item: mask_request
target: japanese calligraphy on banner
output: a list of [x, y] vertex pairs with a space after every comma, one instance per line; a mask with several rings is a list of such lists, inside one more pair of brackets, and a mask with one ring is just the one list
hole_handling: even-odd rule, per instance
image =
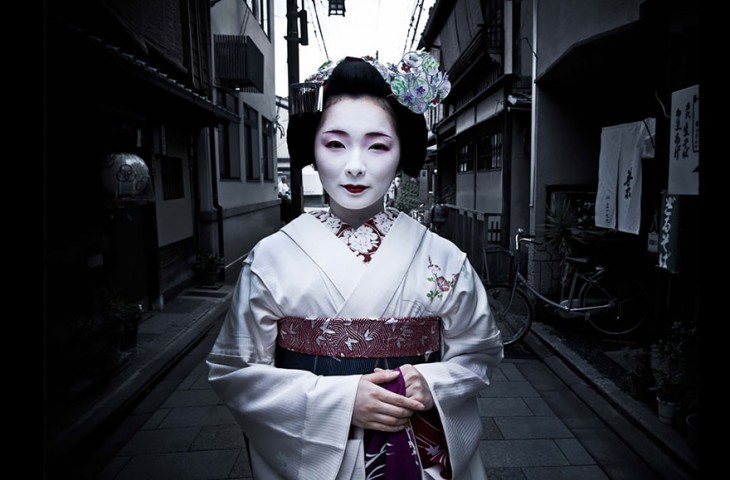
[[658, 267], [674, 272], [678, 272], [679, 260], [679, 224], [680, 196], [663, 193], [661, 200], [661, 225], [659, 233], [658, 258]]
[[655, 128], [655, 118], [649, 118], [641, 121], [605, 127], [601, 130], [601, 147], [599, 155], [599, 164], [598, 187], [595, 210], [595, 226], [613, 229], [638, 235], [641, 219], [642, 173], [642, 158], [654, 158], [653, 139]]
[[695, 85], [672, 93], [672, 107], [669, 156], [669, 166], [668, 193], [672, 195], [699, 195], [699, 136], [700, 132], [699, 117], [699, 86]]

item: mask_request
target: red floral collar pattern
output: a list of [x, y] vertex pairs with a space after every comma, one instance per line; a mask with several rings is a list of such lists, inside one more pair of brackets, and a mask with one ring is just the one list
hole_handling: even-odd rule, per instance
[[328, 211], [314, 211], [310, 213], [324, 225], [365, 263], [369, 263], [372, 257], [381, 245], [383, 239], [389, 231], [400, 212], [395, 209], [390, 208], [377, 214], [359, 227], [355, 229]]

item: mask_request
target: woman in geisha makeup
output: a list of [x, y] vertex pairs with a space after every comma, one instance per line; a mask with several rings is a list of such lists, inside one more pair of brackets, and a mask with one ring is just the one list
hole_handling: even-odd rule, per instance
[[[490, 374], [503, 358], [503, 346], [479, 278], [463, 252], [404, 213], [385, 207], [384, 198], [399, 171], [416, 177], [425, 159], [427, 134], [424, 112], [447, 96], [450, 86], [433, 57], [424, 52], [411, 52], [396, 65], [384, 66], [371, 57], [348, 57], [337, 63], [328, 62], [304, 86], [321, 85], [323, 108], [291, 115], [287, 136], [293, 169], [314, 163], [329, 199], [329, 210], [304, 213], [255, 246], [245, 260], [228, 315], [208, 359], [210, 383], [234, 415], [246, 436], [255, 479], [485, 479], [486, 475], [478, 449], [482, 429], [475, 397], [489, 385]], [[294, 87], [289, 104], [299, 101]]]

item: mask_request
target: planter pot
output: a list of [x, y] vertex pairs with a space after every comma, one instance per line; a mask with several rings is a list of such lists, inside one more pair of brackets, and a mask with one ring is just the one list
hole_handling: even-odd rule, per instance
[[666, 400], [657, 396], [657, 411], [659, 419], [662, 423], [669, 424], [674, 424], [679, 404], [678, 402]]
[[686, 418], [686, 432], [688, 444], [694, 449], [699, 449], [699, 412], [690, 414]]
[[644, 382], [630, 382], [628, 386], [628, 391], [631, 397], [638, 400], [642, 400], [647, 398], [648, 389], [648, 385]]
[[218, 275], [218, 271], [207, 271], [199, 274], [199, 281], [200, 285], [205, 286], [213, 286], [217, 283]]
[[98, 330], [91, 333], [84, 339], [79, 341], [77, 347], [74, 351], [75, 361], [78, 369], [85, 374], [97, 375], [108, 371], [114, 368], [119, 364], [121, 349], [121, 342], [123, 330], [121, 326], [115, 328]]
[[135, 318], [134, 320], [130, 320], [124, 327], [121, 339], [121, 348], [125, 350], [131, 348], [136, 347], [139, 324], [139, 320]]

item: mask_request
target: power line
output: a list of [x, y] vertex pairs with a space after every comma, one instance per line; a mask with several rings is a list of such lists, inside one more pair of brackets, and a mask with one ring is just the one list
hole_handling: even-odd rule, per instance
[[[419, 9], [418, 17], [420, 21], [420, 12], [423, 8], [423, 0], [416, 0], [411, 16], [409, 27], [406, 35], [403, 52], [403, 56], [409, 48], [408, 43], [408, 36], [411, 31], [412, 26], [413, 28], [413, 37], [415, 38], [417, 31], [417, 26], [414, 27], [413, 23], [416, 16], [416, 10]], [[411, 46], [413, 42], [411, 39]], [[418, 8], [420, 3], [420, 9]]]
[[420, 22], [421, 15], [423, 10], [423, 6], [424, 0], [420, 0], [420, 6], [418, 12], [418, 17], [416, 21], [416, 24], [413, 31], [413, 36], [412, 36], [410, 48], [412, 48], [415, 40], [416, 35], [418, 31], [418, 26]]
[[415, 10], [418, 0], [415, 0], [415, 2], [413, 5], [413, 10], [411, 16], [411, 18], [405, 38], [404, 46], [403, 51], [404, 55], [407, 48], [407, 46], [408, 38], [410, 34], [412, 26], [413, 26], [413, 21], [415, 13]]
[[321, 26], [320, 20], [318, 15], [318, 11], [316, 5], [313, 0], [311, 0], [312, 5], [314, 10], [318, 28], [320, 33], [321, 38], [322, 46], [324, 49], [325, 56], [327, 60], [330, 60], [327, 50], [323, 32]]
[[240, 27], [239, 32], [239, 36], [243, 34], [248, 20], [250, 15], [250, 10], [251, 9], [245, 8], [243, 14], [243, 18]]

